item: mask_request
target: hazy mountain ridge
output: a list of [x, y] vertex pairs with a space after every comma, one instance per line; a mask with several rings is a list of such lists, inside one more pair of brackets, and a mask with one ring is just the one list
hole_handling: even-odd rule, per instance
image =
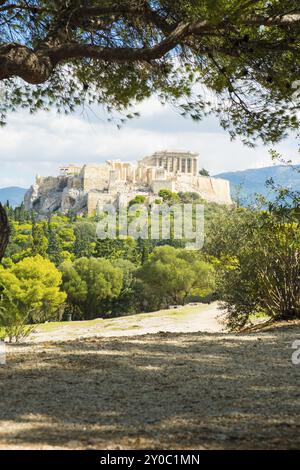
[[292, 168], [284, 165], [275, 165], [273, 166], [233, 172], [225, 172], [214, 176], [230, 180], [231, 194], [234, 199], [238, 191], [240, 197], [244, 200], [253, 198], [254, 194], [258, 193], [272, 199], [273, 195], [269, 188], [267, 188], [265, 184], [268, 179], [273, 178], [275, 184], [287, 187], [293, 190], [300, 190], [300, 165], [296, 165]]
[[19, 187], [13, 186], [14, 187], [10, 187], [0, 188], [0, 202], [5, 205], [8, 200], [10, 205], [15, 207], [21, 204], [24, 198], [25, 193], [27, 189]]

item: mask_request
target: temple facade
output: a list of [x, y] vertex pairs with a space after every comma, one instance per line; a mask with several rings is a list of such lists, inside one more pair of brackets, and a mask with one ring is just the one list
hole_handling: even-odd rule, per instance
[[152, 156], [146, 157], [138, 163], [142, 166], [147, 166], [153, 168], [158, 168], [163, 169], [168, 172], [176, 174], [187, 174], [195, 176], [198, 174], [198, 154], [193, 153], [189, 152], [172, 152], [165, 151], [161, 152], [155, 152]]

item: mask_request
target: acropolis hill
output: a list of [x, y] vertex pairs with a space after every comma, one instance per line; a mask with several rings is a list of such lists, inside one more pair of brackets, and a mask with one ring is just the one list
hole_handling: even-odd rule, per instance
[[168, 189], [175, 192], [196, 192], [205, 200], [222, 204], [231, 204], [230, 189], [229, 181], [225, 180], [198, 175], [198, 155], [190, 152], [176, 152], [162, 151], [146, 157], [134, 164], [130, 162], [124, 162], [120, 160], [107, 161], [103, 164], [68, 165], [60, 168], [60, 174], [55, 177], [43, 177], [37, 176], [35, 183], [28, 191], [25, 196], [25, 206], [27, 210], [33, 209], [42, 216], [57, 211], [65, 214], [71, 210], [76, 214], [92, 216], [100, 205], [106, 204], [125, 205], [137, 195], [144, 195], [149, 203], [153, 202], [161, 189]]

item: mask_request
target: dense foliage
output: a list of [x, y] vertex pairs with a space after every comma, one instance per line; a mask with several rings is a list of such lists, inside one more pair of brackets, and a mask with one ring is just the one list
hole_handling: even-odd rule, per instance
[[298, 128], [294, 86], [299, 78], [299, 34], [300, 16], [298, 0], [154, 0], [100, 0], [27, 0], [0, 1], [0, 47], [1, 115], [3, 124], [7, 110], [19, 107], [29, 107], [31, 111], [55, 106], [61, 111], [72, 112], [77, 105], [101, 104], [109, 111], [116, 110], [131, 119], [136, 114], [129, 107], [154, 94], [163, 102], [168, 101], [178, 106], [182, 115], [190, 115], [196, 122], [211, 112], [218, 115], [222, 125], [232, 136], [241, 135], [249, 144], [259, 137], [266, 141], [277, 141], [290, 129]]
[[284, 320], [300, 318], [300, 220], [286, 221], [278, 218], [271, 213], [263, 212], [258, 216], [258, 225], [248, 227], [245, 243], [237, 251], [229, 266], [225, 267], [221, 277], [220, 288], [227, 313], [229, 327], [239, 328], [247, 323], [252, 315], [258, 313], [263, 313], [276, 320], [284, 319]]
[[176, 305], [183, 304], [189, 295], [197, 295], [204, 296], [213, 290], [214, 286], [214, 270], [212, 265], [205, 261], [199, 252], [195, 253], [191, 251], [170, 246], [156, 247], [152, 256], [143, 265], [138, 272], [138, 276], [144, 283], [146, 307], [152, 309], [158, 309], [162, 307], [167, 307], [171, 304]]
[[31, 329], [25, 325], [43, 322], [49, 319], [59, 318], [59, 308], [66, 299], [66, 294], [60, 290], [62, 275], [51, 261], [43, 258], [39, 255], [32, 257], [28, 257], [6, 269], [0, 265], [0, 324], [4, 329], [5, 334], [10, 340], [14, 339], [18, 340], [20, 336], [26, 335]]
[[67, 261], [61, 265], [61, 269], [63, 277], [63, 288], [67, 294], [67, 301], [70, 307], [77, 307], [83, 318], [88, 319], [99, 317], [103, 315], [101, 311], [101, 301], [112, 299], [119, 295], [123, 286], [123, 274], [121, 269], [114, 267], [110, 261], [102, 258], [91, 258], [79, 258], [73, 262]]
[[[205, 202], [195, 193], [176, 193], [166, 190], [160, 191], [160, 199], [154, 204], [203, 203], [205, 208], [205, 243], [201, 250], [188, 250], [184, 248], [186, 240], [175, 240], [171, 230], [169, 239], [161, 240], [121, 238], [115, 240], [97, 239], [96, 230], [98, 218], [85, 218], [56, 214], [45, 220], [37, 220], [35, 214], [27, 213], [22, 206], [15, 209], [6, 207], [12, 230], [11, 240], [0, 270], [0, 325], [11, 339], [27, 334], [33, 323], [62, 318], [63, 312], [72, 314], [73, 319], [88, 319], [129, 314], [160, 309], [194, 300], [203, 301], [220, 300], [227, 313], [227, 325], [233, 329], [238, 329], [250, 323], [254, 315], [263, 314], [272, 319], [300, 318], [300, 232], [299, 193], [277, 187], [269, 181], [278, 196], [273, 203], [259, 199], [254, 207], [225, 206]], [[143, 200], [138, 201], [143, 204], [148, 204]]]
[[219, 264], [218, 291], [227, 315], [228, 326], [233, 329], [238, 329], [250, 323], [254, 314], [266, 314], [271, 320], [287, 320], [300, 318], [300, 193], [296, 191], [291, 191], [287, 188], [281, 188], [269, 182], [276, 191], [277, 196], [274, 202], [268, 204], [262, 200], [269, 209], [236, 209], [232, 211], [229, 218], [225, 219], [219, 215], [213, 222], [214, 228], [207, 240], [206, 249], [210, 254], [216, 256]]

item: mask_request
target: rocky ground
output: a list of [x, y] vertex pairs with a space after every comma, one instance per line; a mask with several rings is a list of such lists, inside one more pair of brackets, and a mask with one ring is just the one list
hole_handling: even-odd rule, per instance
[[137, 336], [90, 338], [9, 347], [6, 366], [0, 366], [1, 401], [0, 406], [0, 447], [8, 449], [142, 449], [300, 449], [300, 365], [293, 365], [291, 360], [293, 340], [300, 339], [300, 324], [291, 326], [282, 325], [264, 332], [234, 335], [218, 332], [160, 333]]

